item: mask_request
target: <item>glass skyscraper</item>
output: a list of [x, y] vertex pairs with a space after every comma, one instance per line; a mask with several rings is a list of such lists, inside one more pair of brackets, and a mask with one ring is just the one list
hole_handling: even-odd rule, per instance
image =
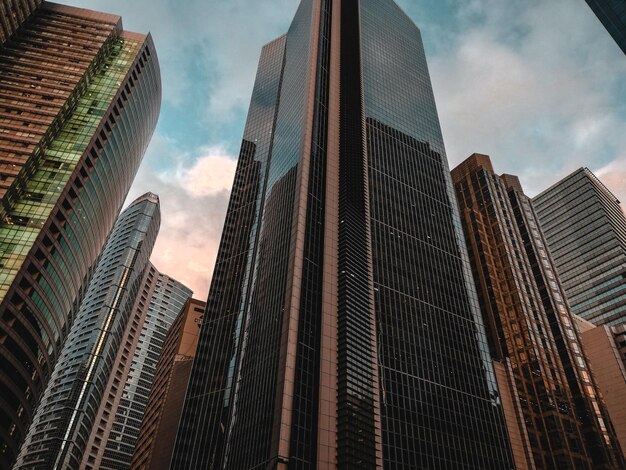
[[140, 429], [157, 370], [157, 364], [170, 327], [179, 315], [192, 293], [190, 289], [174, 279], [159, 271], [149, 262], [132, 308], [132, 315], [127, 324], [121, 344], [117, 349], [116, 358], [103, 395], [82, 459], [80, 468], [87, 470], [95, 469], [112, 470], [130, 467], [131, 461], [138, 439]]
[[[515, 453], [517, 467], [544, 469], [554, 468], [615, 470], [624, 466], [617, 439], [609, 423], [608, 414], [600, 397], [570, 311], [530, 200], [524, 193], [518, 178], [511, 175], [496, 175], [487, 155], [474, 154], [453, 170], [452, 174], [474, 275], [478, 289], [480, 305], [487, 328], [492, 357], [508, 370], [513, 379], [511, 383], [512, 395], [518, 418], [512, 426], [520, 425], [526, 446], [523, 452]], [[521, 465], [526, 456], [531, 462]]]
[[512, 456], [455, 200], [420, 33], [409, 17], [391, 0], [302, 0], [287, 34], [263, 47], [222, 239], [173, 456], [172, 468], [294, 468], [401, 468], [513, 469]]
[[622, 0], [586, 0], [587, 3], [624, 53], [626, 54], [626, 3]]
[[95, 263], [115, 222], [157, 121], [161, 96], [159, 68], [151, 37], [123, 31], [120, 17], [34, 0], [12, 0], [0, 3], [0, 282], [0, 468], [9, 468], [15, 458], [68, 334]]
[[573, 313], [597, 325], [615, 326], [626, 323], [626, 218], [618, 200], [588, 168], [581, 168], [536, 196], [533, 201], [550, 250]]

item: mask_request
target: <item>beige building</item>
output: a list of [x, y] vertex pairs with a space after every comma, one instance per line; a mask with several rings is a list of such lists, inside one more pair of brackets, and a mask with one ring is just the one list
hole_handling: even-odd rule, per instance
[[157, 367], [156, 373], [131, 465], [132, 469], [168, 470], [176, 436], [176, 432], [182, 409], [185, 394], [198, 341], [199, 331], [206, 303], [190, 298], [184, 308], [168, 332]]
[[623, 452], [626, 457], [626, 324], [615, 327], [601, 326], [597, 327], [584, 319], [575, 317], [577, 326], [581, 335], [584, 351], [588, 358], [597, 383], [603, 396]]

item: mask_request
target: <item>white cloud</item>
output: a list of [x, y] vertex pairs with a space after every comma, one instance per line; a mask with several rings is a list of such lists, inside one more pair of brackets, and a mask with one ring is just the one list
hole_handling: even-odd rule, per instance
[[[215, 195], [224, 191], [230, 191], [233, 181], [236, 166], [236, 162], [222, 147], [212, 147], [204, 150], [202, 156], [190, 167], [183, 167], [179, 168], [176, 174], [176, 179], [180, 186], [190, 195], [197, 198], [198, 197]], [[166, 171], [165, 177], [168, 176]]]
[[582, 165], [597, 169], [613, 159], [619, 167], [618, 156], [626, 153], [626, 139], [623, 132], [625, 124], [623, 103], [626, 98], [626, 59], [583, 0], [533, 0], [513, 4], [496, 0], [475, 0], [458, 10], [464, 29], [454, 38], [454, 45], [437, 56], [429, 57], [433, 84], [438, 104], [450, 165], [454, 166], [474, 152], [491, 154], [496, 171], [519, 174], [528, 194], [535, 194]]
[[[142, 166], [129, 195], [127, 203], [147, 191], [152, 191], [160, 196], [162, 220], [158, 238], [151, 259], [158, 269], [171, 276], [193, 289], [195, 298], [206, 300], [215, 262], [236, 165], [235, 159], [220, 147], [206, 148], [198, 157], [179, 152], [174, 141], [156, 133], [148, 159]], [[164, 162], [168, 157], [171, 161], [169, 171], [155, 171], [156, 162]]]

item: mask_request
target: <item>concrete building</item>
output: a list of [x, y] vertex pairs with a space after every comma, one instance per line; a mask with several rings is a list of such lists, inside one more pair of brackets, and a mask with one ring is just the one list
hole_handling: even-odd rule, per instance
[[626, 456], [626, 400], [626, 325], [611, 327], [604, 325], [597, 327], [581, 318], [577, 318], [575, 322], [581, 335], [582, 343], [584, 352], [589, 361], [592, 371], [604, 400], [621, 446], [622, 452]]
[[127, 325], [110, 375], [89, 437], [80, 468], [87, 470], [93, 469], [112, 470], [129, 467], [136, 447], [142, 421], [145, 413], [149, 406], [149, 398], [157, 372], [157, 364], [169, 330], [192, 294], [191, 290], [176, 280], [158, 271], [153, 265], [149, 262], [140, 290], [133, 307], [133, 314]]
[[132, 460], [131, 469], [142, 470], [168, 470], [171, 462], [177, 428], [181, 414], [192, 365], [196, 350], [201, 326], [206, 304], [195, 299], [189, 299], [181, 313], [171, 327], [165, 340], [156, 370], [155, 377]]
[[95, 269], [93, 276], [23, 445], [14, 469], [44, 468], [49, 469], [116, 469], [129, 466], [163, 342], [170, 326], [192, 293], [188, 288], [157, 271], [148, 261], [160, 226], [160, 212], [158, 196], [147, 192], [124, 210], [116, 223]]

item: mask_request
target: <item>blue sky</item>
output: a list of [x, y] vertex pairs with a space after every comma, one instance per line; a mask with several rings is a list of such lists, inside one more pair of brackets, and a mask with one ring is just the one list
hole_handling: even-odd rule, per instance
[[[528, 194], [533, 195], [582, 165], [596, 172], [621, 200], [626, 200], [626, 58], [583, 0], [397, 0], [422, 31], [451, 168], [473, 152], [490, 154], [497, 172], [518, 174]], [[133, 198], [149, 189], [161, 195], [163, 222], [152, 260], [159, 269], [189, 285], [201, 300], [206, 297], [220, 236], [261, 45], [286, 32], [299, 0], [61, 0], [65, 3], [121, 15], [126, 30], [153, 33], [160, 61], [163, 83], [163, 101], [160, 122], [129, 197]]]

